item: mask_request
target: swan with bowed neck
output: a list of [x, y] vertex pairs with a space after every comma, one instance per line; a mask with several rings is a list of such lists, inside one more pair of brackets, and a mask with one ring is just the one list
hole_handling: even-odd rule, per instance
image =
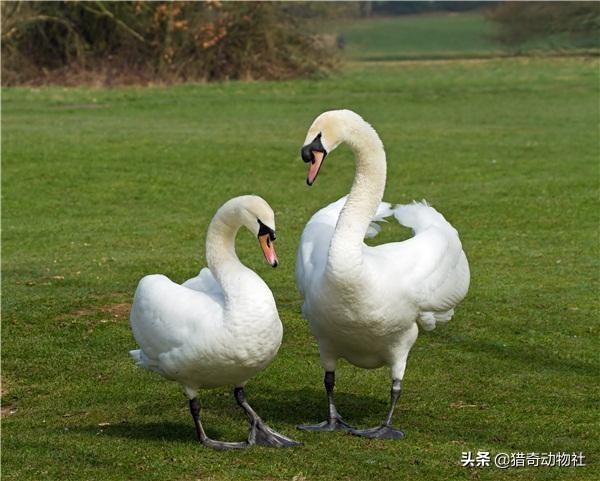
[[[349, 195], [318, 211], [307, 224], [302, 235], [296, 263], [296, 281], [304, 300], [302, 312], [318, 342], [329, 404], [328, 420], [320, 424], [299, 426], [307, 430], [347, 430], [356, 435], [374, 438], [400, 439], [405, 434], [390, 423], [399, 396], [409, 351], [418, 337], [418, 325], [427, 330], [435, 328], [436, 323], [450, 321], [456, 305], [466, 296], [470, 280], [469, 267], [456, 229], [438, 212], [424, 202], [394, 207], [382, 201], [386, 180], [386, 158], [382, 143], [375, 130], [356, 113], [346, 110], [324, 112], [311, 125], [301, 152], [303, 160], [310, 164], [307, 183], [312, 186], [328, 154], [343, 142], [348, 143], [356, 156], [356, 173]], [[362, 430], [353, 429], [342, 420], [335, 407], [333, 396], [336, 363], [339, 358], [344, 358], [356, 366], [364, 368], [390, 367], [392, 382], [390, 411], [381, 426]], [[413, 229], [415, 235], [408, 240], [371, 247], [364, 243], [365, 237], [376, 235], [380, 228], [376, 222], [392, 215], [403, 225]]]
[[[235, 251], [235, 238], [240, 227], [244, 226], [257, 236], [266, 259], [274, 267], [278, 266], [273, 244], [275, 237], [275, 224], [273, 211], [262, 198], [255, 196], [242, 196], [230, 200], [219, 209], [209, 225], [206, 241], [206, 255], [208, 267], [201, 270], [198, 276], [179, 285], [162, 275], [148, 275], [140, 281], [135, 294], [130, 317], [133, 334], [140, 348], [129, 352], [139, 366], [180, 383], [188, 396], [198, 438], [202, 444], [218, 449], [238, 448], [253, 444], [273, 446], [290, 446], [298, 443], [270, 429], [250, 407], [245, 399], [244, 386], [249, 379], [268, 365], [278, 352], [282, 339], [282, 326], [271, 290], [259, 276], [240, 262]], [[243, 443], [229, 443], [216, 441], [207, 437], [200, 421], [200, 405], [197, 397], [199, 389], [216, 387], [233, 384], [235, 399], [248, 415], [250, 426], [248, 441]]]

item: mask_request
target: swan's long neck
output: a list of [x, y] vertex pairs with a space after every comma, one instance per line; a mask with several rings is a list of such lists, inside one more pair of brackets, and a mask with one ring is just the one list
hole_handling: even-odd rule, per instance
[[247, 269], [240, 261], [235, 251], [235, 242], [236, 236], [241, 224], [235, 217], [232, 211], [224, 206], [217, 213], [213, 218], [209, 226], [206, 239], [206, 257], [209, 268], [221, 286], [225, 294], [226, 302], [228, 298], [228, 293], [235, 289], [235, 283], [239, 276], [239, 271]]
[[362, 265], [362, 249], [366, 233], [371, 222], [383, 197], [386, 179], [386, 158], [382, 142], [373, 128], [361, 119], [357, 124], [349, 129], [345, 140], [353, 150], [356, 158], [356, 171], [354, 181], [348, 198], [340, 214], [330, 246], [328, 261], [330, 267], [334, 272], [350, 274]]

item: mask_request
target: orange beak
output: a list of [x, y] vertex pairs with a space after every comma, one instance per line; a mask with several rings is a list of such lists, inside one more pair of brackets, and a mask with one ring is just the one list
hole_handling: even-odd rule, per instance
[[269, 234], [265, 234], [259, 237], [259, 241], [266, 260], [272, 267], [277, 267], [278, 261], [275, 251], [274, 246], [274, 241], [272, 241]]
[[307, 183], [309, 186], [313, 184], [319, 172], [324, 156], [324, 152], [316, 151], [312, 151], [313, 159], [310, 164], [308, 173], [307, 178]]

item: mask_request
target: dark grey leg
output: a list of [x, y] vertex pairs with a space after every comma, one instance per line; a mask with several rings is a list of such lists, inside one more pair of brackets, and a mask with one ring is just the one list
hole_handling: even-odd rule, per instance
[[275, 431], [266, 424], [257, 414], [247, 402], [245, 396], [244, 388], [238, 387], [234, 389], [234, 396], [238, 404], [245, 412], [248, 417], [250, 427], [247, 445], [257, 445], [273, 447], [287, 447], [301, 445], [301, 443], [295, 441]]
[[221, 442], [208, 438], [202, 426], [200, 419], [200, 404], [198, 398], [194, 398], [189, 401], [190, 412], [194, 420], [197, 437], [199, 442], [206, 446], [219, 450], [224, 450], [245, 448], [249, 445], [244, 442]]
[[335, 383], [335, 372], [331, 371], [326, 371], [324, 379], [324, 383], [328, 399], [328, 409], [329, 411], [327, 420], [321, 423], [313, 425], [300, 425], [296, 427], [301, 430], [318, 431], [327, 431], [348, 430], [355, 429], [343, 421], [336, 408], [334, 402], [333, 392]]
[[378, 427], [360, 430], [356, 429], [349, 430], [351, 434], [364, 437], [380, 439], [403, 439], [405, 436], [404, 432], [399, 429], [392, 426], [392, 420], [396, 404], [400, 396], [401, 388], [401, 380], [393, 380], [392, 383], [390, 398], [391, 396], [391, 406], [387, 416], [383, 423]]

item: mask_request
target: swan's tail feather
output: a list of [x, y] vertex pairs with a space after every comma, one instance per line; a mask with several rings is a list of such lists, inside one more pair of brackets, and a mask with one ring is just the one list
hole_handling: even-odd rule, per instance
[[410, 204], [396, 206], [393, 210], [393, 214], [400, 224], [406, 227], [412, 228], [415, 234], [417, 234], [422, 231], [433, 225], [440, 227], [443, 226], [452, 227], [438, 211], [432, 207], [424, 200], [421, 202], [414, 202]]
[[381, 202], [374, 217], [371, 222], [365, 236], [367, 238], [372, 238], [376, 236], [381, 230], [381, 226], [376, 222], [387, 222], [386, 218], [391, 216], [395, 213], [391, 203], [385, 202]]

